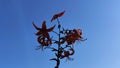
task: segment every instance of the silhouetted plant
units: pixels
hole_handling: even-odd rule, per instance
[[[51,49],[52,52],[54,52],[56,57],[55,57],[49,60],[53,60],[56,61],[56,65],[55,68],[59,68],[60,63],[60,59],[68,58],[66,59],[70,60],[74,60],[69,56],[71,56],[75,53],[74,46],[73,44],[77,41],[83,41],[86,39],[83,39],[82,34],[82,30],[80,29],[75,29],[71,30],[63,28],[60,23],[59,18],[60,17],[66,12],[64,10],[63,12],[56,14],[52,17],[51,22],[54,22],[52,21],[57,20],[58,24],[57,25],[58,31],[53,31],[55,27],[55,25],[47,29],[46,25],[46,21],[43,21],[42,26],[42,28],[37,27],[34,23],[33,21],[33,26],[34,26],[36,30],[38,30],[38,32],[36,34],[36,36],[38,36],[37,40],[39,43],[40,44],[37,49],[40,49],[40,47],[43,51],[46,47],[47,48]],[[55,39],[51,38],[54,37],[50,35],[49,32],[53,32],[53,33],[57,34],[58,38],[59,39]],[[55,44],[59,46],[57,48],[53,47],[52,48],[52,44]]]

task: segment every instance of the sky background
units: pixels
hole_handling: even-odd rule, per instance
[[[34,21],[36,25],[40,26],[40,28],[42,23],[45,19],[47,21],[47,25],[48,27],[52,26],[57,23],[55,22],[51,23],[50,20],[54,14],[58,13],[66,9],[66,13],[60,19],[62,26],[69,29],[80,28],[83,30],[83,37],[87,38],[87,40],[83,42],[77,43],[75,45],[75,54],[71,57],[75,60],[66,62],[66,59],[62,60],[60,67],[61,68],[120,68],[120,16],[120,0],[0,0],[0,68],[52,68],[56,65],[55,61],[49,61],[50,58],[54,57],[54,53],[53,53],[49,50],[42,51],[40,50],[35,50],[36,46],[38,46],[37,38],[34,34],[37,32],[32,25],[33,20]]]

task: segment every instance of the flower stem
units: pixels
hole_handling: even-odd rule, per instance
[[[58,43],[59,41],[58,47],[57,56],[58,54],[57,59],[56,67],[54,68],[59,68],[60,62],[60,51],[61,53],[60,49],[61,50],[60,37],[60,29],[61,27],[59,19],[57,17],[58,27],[59,32],[58,35],[58,40],[59,38]]]

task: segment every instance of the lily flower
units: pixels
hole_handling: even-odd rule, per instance
[[[51,22],[59,17],[60,17],[65,13],[65,9],[64,11],[54,15],[51,20]]]
[[[60,42],[64,42],[62,43],[66,42],[68,44],[66,45],[71,45],[72,43],[72,47],[74,43],[78,40],[82,39],[82,30],[78,29],[73,29],[75,30],[65,30],[64,33],[66,36],[61,38],[63,40]],[[74,48],[74,47],[73,46],[73,48]]]
[[[53,30],[55,26],[55,25],[47,29],[46,25],[46,21],[43,21],[42,26],[42,28],[37,27],[33,22],[33,26],[34,26],[36,30],[37,30],[39,31],[35,34],[38,36],[38,42],[43,46],[47,46],[51,44],[52,44],[52,42],[50,38],[50,36],[48,32],[54,31]]]
[[[47,29],[46,25],[46,21],[43,21],[42,26],[42,28],[37,27],[33,22],[33,26],[38,30],[40,30],[35,34],[38,36],[42,34],[45,35],[49,33],[47,32],[50,32],[54,29],[55,25]]]
[[[63,53],[63,55],[62,53],[60,57],[61,59],[66,57],[69,58],[71,58],[69,57],[75,53],[75,52],[73,48],[70,48],[67,52],[66,49]]]

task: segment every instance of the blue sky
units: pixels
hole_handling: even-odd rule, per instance
[[[75,61],[71,61],[67,62],[63,59],[62,62],[60,66],[60,68],[120,68],[120,18],[120,0],[68,0],[17,0],[0,0],[0,68],[52,68],[56,65],[54,61],[49,61],[50,58],[54,57],[54,54],[50,52],[50,50],[41,51],[41,50],[36,51],[35,48],[38,44],[35,36],[34,33],[37,32],[32,25],[33,20],[38,26],[41,26],[42,21],[45,20],[47,21],[47,26],[49,27],[55,24],[55,22],[53,23],[50,22],[51,17],[55,14],[60,12],[66,9],[66,13],[60,19],[62,25],[66,28],[72,29],[75,28],[81,28],[83,31],[83,36],[88,39],[87,40],[87,41],[75,44],[75,49],[76,51],[73,57]]]

